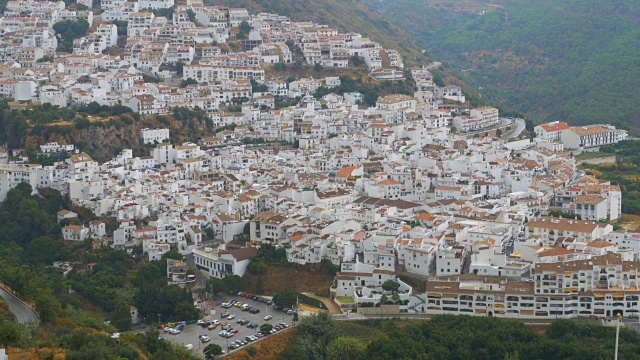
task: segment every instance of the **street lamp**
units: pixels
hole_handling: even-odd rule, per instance
[[[161,314],[160,313],[158,314],[159,322],[160,326],[162,326],[161,318]]]
[[[617,316],[616,332],[615,347],[615,351],[614,360],[618,360],[618,356],[619,338],[619,331],[621,319],[621,315],[618,311]]]

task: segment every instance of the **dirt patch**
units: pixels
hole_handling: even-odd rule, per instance
[[[291,290],[297,293],[305,292],[312,294],[320,293],[328,295],[329,289],[333,282],[333,276],[321,271],[319,266],[310,265],[268,265],[266,273],[259,275],[245,274],[242,281],[245,285],[245,290],[251,292],[255,292],[257,282],[259,278],[263,279],[265,295],[273,295],[285,290]]]
[[[629,231],[633,231],[639,228],[640,228],[640,215],[628,214],[622,214],[622,215],[618,223]]]

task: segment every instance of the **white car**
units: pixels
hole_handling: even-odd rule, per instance
[[[227,332],[228,331],[224,331],[224,330],[220,332],[219,335],[220,336],[224,336],[222,337],[226,336]]]
[[[176,335],[180,333],[181,331],[178,329],[171,329],[170,332],[171,334]]]
[[[230,320],[234,319],[236,316],[237,315],[232,314],[228,316],[227,319]]]
[[[216,319],[211,322],[216,325],[220,325],[221,323],[221,321]]]
[[[268,315],[264,317],[264,320],[267,321],[272,319],[273,317],[272,315]]]
[[[169,327],[164,327],[163,330],[163,332],[170,332],[171,328]]]
[[[205,343],[210,341],[212,339],[209,336],[205,335],[206,336],[201,336],[200,338],[201,342]]]
[[[227,308],[229,304],[227,303],[223,303],[222,302],[221,307],[226,308]]]

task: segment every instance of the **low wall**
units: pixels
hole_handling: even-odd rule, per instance
[[[360,314],[399,314],[400,312],[400,305],[394,304],[390,305],[382,305],[379,307],[358,307],[357,312]]]

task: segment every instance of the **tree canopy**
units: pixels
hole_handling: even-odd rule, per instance
[[[277,294],[273,297],[273,301],[277,306],[284,307],[290,307],[294,306],[297,302],[297,297],[296,293],[290,290],[286,290]]]

